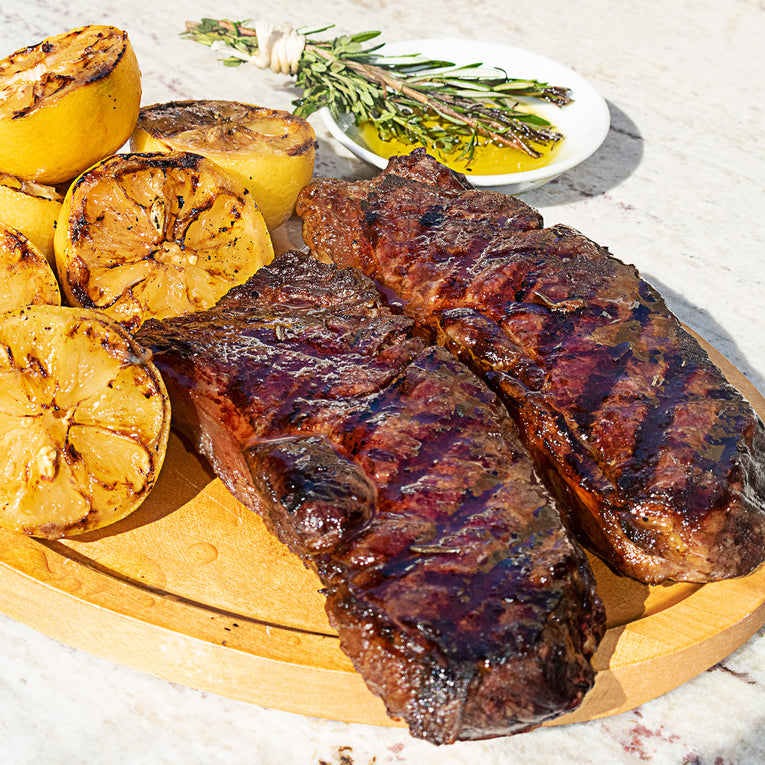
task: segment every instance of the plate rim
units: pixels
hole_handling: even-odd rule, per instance
[[[587,80],[571,68],[546,56],[511,45],[459,38],[435,37],[385,43],[379,52],[384,53],[393,49],[393,55],[410,45],[423,47],[428,55],[435,55],[429,48],[442,46],[451,52],[480,47],[482,52],[490,51],[492,55],[513,57],[556,70],[561,73],[562,84],[574,91],[574,104],[583,96],[590,101],[592,132],[590,139],[573,155],[536,169],[497,175],[466,175],[473,186],[482,187],[539,185],[573,168],[593,155],[604,142],[610,130],[610,114],[607,102]],[[346,131],[350,125],[350,115],[341,115],[341,122],[335,119],[326,105],[319,110],[319,115],[333,138],[358,157],[381,169],[386,167],[388,160],[365,147],[352,138]],[[508,68],[484,61],[487,67]],[[467,58],[464,52],[461,58]]]

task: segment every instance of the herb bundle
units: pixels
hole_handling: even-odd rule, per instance
[[[314,37],[328,30],[330,26],[305,32],[305,44],[296,67],[296,85],[302,89],[302,97],[294,102],[296,116],[305,117],[326,106],[337,120],[344,114],[351,114],[356,125],[370,122],[385,141],[394,138],[409,144],[421,144],[431,151],[449,152],[460,150],[463,157],[471,157],[479,138],[520,150],[533,157],[542,155],[534,146],[553,144],[563,137],[547,120],[522,108],[521,100],[534,99],[562,106],[572,101],[568,89],[533,80],[512,79],[500,70],[478,63],[459,66],[447,61],[431,60],[415,55],[389,57],[379,54],[383,44],[364,45],[381,34],[375,30],[323,40]],[[183,36],[205,45],[223,44],[233,50],[232,55],[223,61],[224,65],[237,66],[257,55],[259,47],[256,31],[245,23],[204,18],[199,22],[188,22]]]

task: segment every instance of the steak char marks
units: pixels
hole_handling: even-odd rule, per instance
[[[561,225],[544,228],[540,214],[516,198],[472,189],[463,177],[447,170],[418,149],[409,156],[392,158],[385,172],[370,181],[351,183],[330,179],[317,181],[302,192],[296,209],[303,218],[303,239],[318,254],[361,269],[397,298],[405,310],[498,391],[518,425],[523,440],[560,498],[570,524],[617,571],[652,584],[666,579],[704,581],[746,574],[765,559],[765,439],[762,422],[668,309],[659,294],[631,268],[576,231]]]
[[[327,594],[327,612],[345,650],[372,690],[383,698],[391,715],[405,719],[414,735],[440,744],[525,731],[578,705],[594,679],[590,659],[604,630],[604,614],[589,566],[580,548],[569,540],[553,500],[542,485],[509,417],[490,389],[445,349],[428,345],[412,333],[412,319],[392,312],[370,280],[353,269],[342,270],[296,253],[285,253],[208,311],[145,324],[136,337],[152,352],[171,393],[174,415],[235,496],[262,515],[267,526],[319,575]]]

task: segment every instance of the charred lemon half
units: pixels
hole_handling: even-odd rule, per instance
[[[99,528],[125,517],[143,501],[155,483],[165,455],[170,423],[170,403],[162,378],[147,355],[126,330],[99,312],[62,306],[32,306],[0,314],[0,525],[35,537],[57,538]]]
[[[134,51],[125,32],[112,26],[89,25],[50,38],[14,53],[0,61],[0,169],[28,180],[53,185],[70,180],[95,162],[115,152],[128,140],[135,126],[141,98],[140,72]]]
[[[22,179],[0,171],[0,220],[22,232],[45,256],[55,269],[53,241],[56,222],[61,209],[63,196],[53,187]]]
[[[313,172],[316,142],[313,129],[308,122],[287,112],[231,101],[200,100],[158,104],[141,109],[131,144],[132,151],[191,151],[205,156],[240,179],[250,190],[263,214],[269,230],[273,230],[291,216],[299,191],[310,182]]]
[[[50,305],[60,305],[61,299],[58,283],[50,264],[43,254],[23,233],[12,227],[0,222],[0,312],[35,304]]]
[[[100,309],[133,332],[148,318],[165,318],[212,307],[229,289],[242,283],[273,258],[273,246],[262,216],[245,185],[200,155],[181,152],[113,155],[82,174],[66,193],[54,239],[56,263],[62,289],[70,305]]]

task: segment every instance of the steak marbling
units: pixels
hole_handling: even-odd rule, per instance
[[[318,180],[301,192],[296,210],[303,218],[303,239],[320,256],[360,268],[400,301],[405,311],[478,372],[502,396],[539,468],[556,490],[572,527],[619,572],[653,584],[667,579],[705,581],[745,574],[765,559],[765,439],[762,422],[668,309],[660,295],[634,270],[576,231],[561,225],[544,228],[540,214],[518,199],[471,188],[464,177],[447,170],[419,149],[408,156],[393,158],[384,172],[370,181],[351,183],[333,179]]]
[[[430,346],[412,333],[413,320],[391,311],[369,279],[352,269],[343,270],[294,253],[285,253],[209,311],[146,323],[136,336],[153,354],[171,393],[175,423],[181,423],[232,493],[263,516],[267,526],[317,573],[327,591],[327,613],[344,649],[371,689],[383,698],[391,715],[405,719],[414,735],[439,743],[509,734],[529,729],[578,705],[594,679],[590,658],[604,629],[604,615],[585,556],[567,536],[553,500],[542,485],[509,417],[485,384],[443,348]]]

